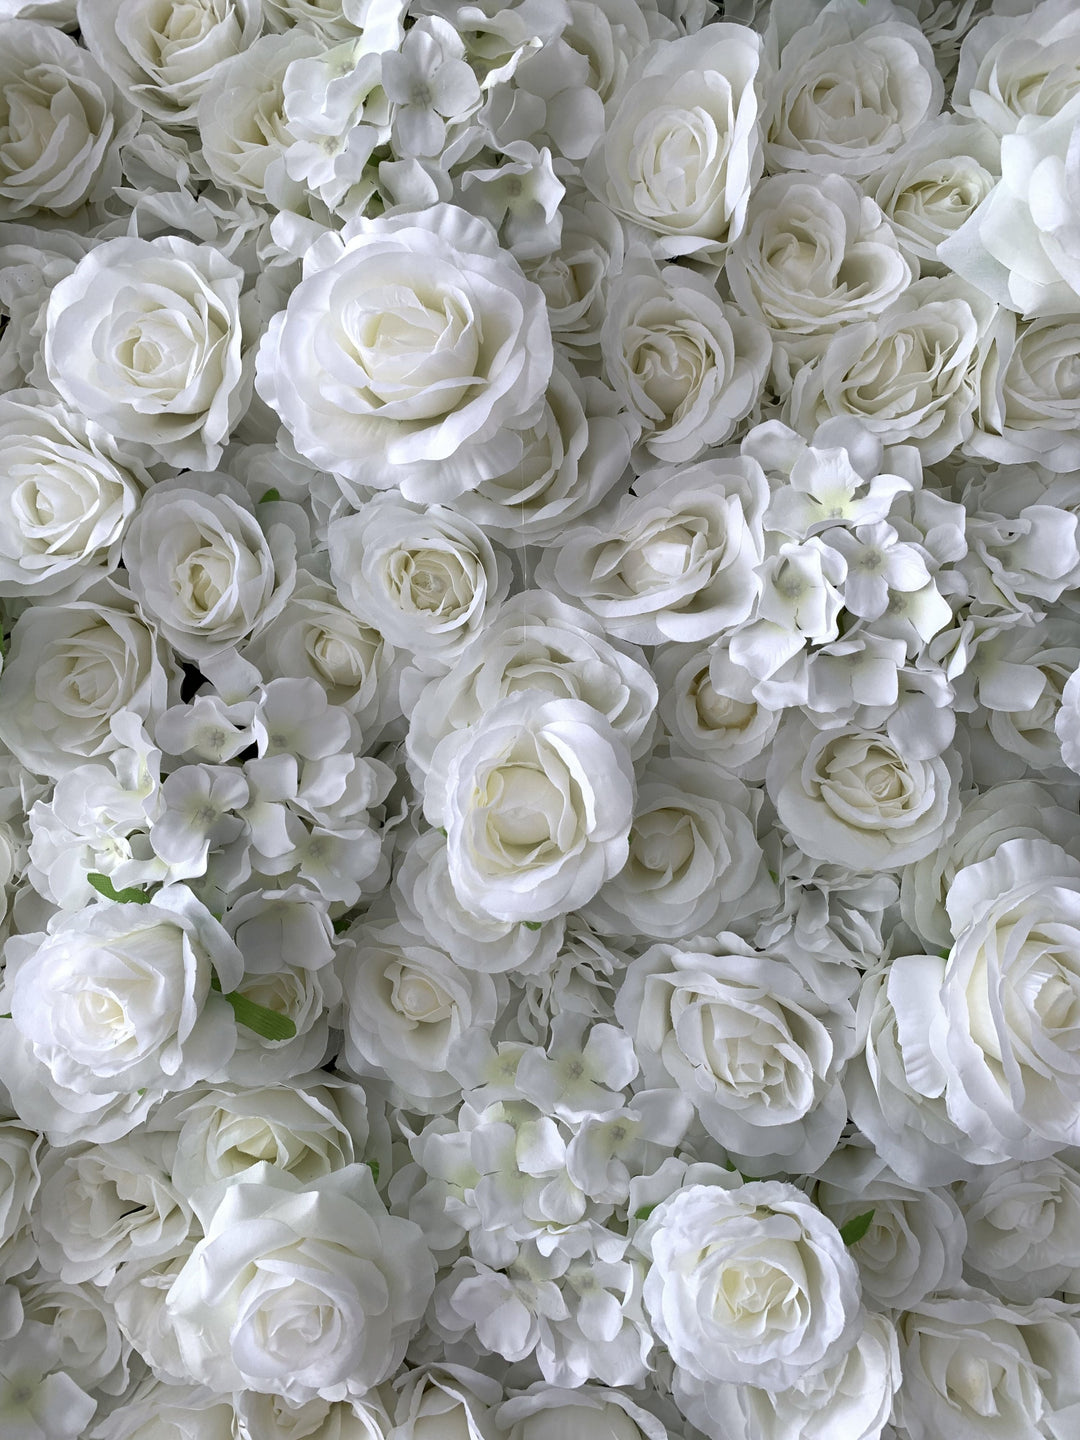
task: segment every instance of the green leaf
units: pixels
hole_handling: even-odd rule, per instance
[[[634,1211],[633,1218],[637,1220],[647,1220],[652,1213],[657,1208],[657,1204],[645,1205]]]
[[[124,903],[133,903],[146,904],[150,903],[150,897],[144,890],[134,887],[129,887],[122,890],[116,890],[109,878],[102,874],[94,872],[87,875],[87,879],[92,888],[109,900]]]
[[[379,1179],[380,1171],[380,1166],[378,1160],[367,1160],[366,1163],[371,1170],[374,1182],[377,1184]]]
[[[333,931],[335,935],[340,935],[346,932],[352,923],[349,917],[344,916],[334,919],[332,922]]]
[[[539,922],[524,921],[523,924],[526,929],[534,932],[542,929],[542,924]]]
[[[12,1017],[11,1013],[9,1012],[0,1016],[0,1019],[11,1019]]]
[[[292,1039],[297,1033],[295,1024],[292,1019],[253,1001],[238,992],[222,993],[219,978],[215,975],[211,980],[211,988],[221,994],[233,1009],[237,1023],[243,1025],[265,1039],[273,1041]]]
[[[270,487],[260,498],[259,503],[266,503],[280,501],[281,497],[279,490],[275,487]]]
[[[875,1214],[875,1208],[852,1218],[839,1228],[839,1233],[845,1245],[850,1247],[856,1244],[866,1235]]]

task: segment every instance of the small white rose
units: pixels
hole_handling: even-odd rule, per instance
[[[173,1283],[166,1302],[183,1358],[192,1375],[219,1393],[242,1389],[279,1394],[292,1401],[356,1398],[391,1376],[400,1363],[434,1288],[434,1263],[417,1225],[388,1214],[366,1165],[355,1165],[303,1183],[265,1163],[255,1167],[227,1187],[201,1239]]]
[[[243,272],[217,249],[168,234],[151,240],[123,236],[100,243],[50,292],[43,354],[50,381],[68,404],[112,433],[183,469],[214,466],[250,398],[250,374],[240,313]]]

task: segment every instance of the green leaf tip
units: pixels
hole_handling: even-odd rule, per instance
[[[280,1041],[294,1038],[297,1032],[295,1023],[291,1018],[251,1000],[238,991],[223,993],[218,976],[211,978],[211,988],[221,994],[233,1009],[237,1023],[246,1027],[264,1039],[272,1041]]]
[[[87,875],[87,879],[92,888],[106,898],[117,902],[146,904],[150,903],[150,896],[142,889],[135,887],[129,887],[122,890],[117,890],[108,877],[100,873],[92,872]]]
[[[280,501],[282,496],[276,487],[271,487],[261,496],[259,502],[259,504]]]
[[[876,1211],[872,1209],[852,1218],[839,1228],[839,1233],[845,1245],[850,1247],[859,1242],[867,1233]]]
[[[648,1205],[644,1205],[634,1212],[633,1217],[636,1220],[647,1220],[657,1207],[656,1203]]]

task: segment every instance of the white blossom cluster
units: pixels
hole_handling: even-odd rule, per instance
[[[4,1440],[1074,1440],[1080,1433],[1080,7],[1065,0],[0,0],[0,1433]]]

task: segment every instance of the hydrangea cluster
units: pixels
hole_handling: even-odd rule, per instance
[[[1074,1440],[1080,1404],[1080,8],[1065,0],[1,0],[0,47],[0,1434],[20,1440]]]

